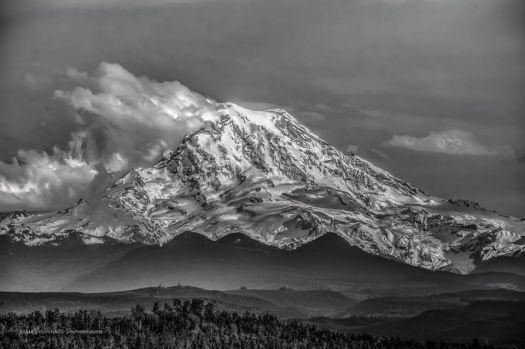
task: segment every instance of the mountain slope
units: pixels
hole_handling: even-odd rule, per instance
[[[69,283],[61,290],[68,291],[97,292],[145,287],[162,283],[166,285],[181,283],[209,289],[238,289],[242,286],[252,289],[276,289],[282,287],[291,287],[298,290],[325,289],[343,290],[354,298],[394,292],[405,295],[474,289],[491,289],[499,286],[525,290],[525,277],[509,273],[485,273],[462,275],[446,272],[434,272],[372,255],[348,244],[338,235],[329,233],[292,251],[285,250],[263,244],[239,233],[230,235],[215,241],[195,233],[182,233],[163,246],[145,246],[131,250],[119,258]]]
[[[5,237],[0,237],[0,290],[5,291],[57,291],[62,289],[71,281],[106,265],[112,261],[119,259],[128,252],[142,245],[136,244],[122,244],[116,243],[94,244],[87,244],[72,234],[57,246],[50,245],[28,246],[22,243],[11,241]]]
[[[293,250],[329,232],[336,233],[349,243],[369,253],[427,269],[469,273],[481,262],[497,257],[521,255],[525,249],[522,237],[525,233],[525,222],[489,211],[472,202],[460,200],[444,200],[427,194],[357,156],[346,154],[329,145],[283,110],[251,111],[229,103],[216,105],[216,117],[204,128],[187,136],[176,150],[167,150],[158,162],[148,168],[138,168],[126,174],[92,202],[81,201],[77,206],[57,213],[33,214],[18,212],[7,215],[0,223],[0,232],[29,245],[54,244],[64,236],[75,234],[87,243],[104,243],[108,238],[127,243],[137,242],[152,245],[164,245],[183,231],[194,231],[215,240],[232,233],[242,233],[264,244],[288,250]]]

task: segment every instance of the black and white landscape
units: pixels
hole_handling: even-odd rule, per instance
[[[525,112],[517,97],[525,66],[518,58],[525,47],[518,45],[517,30],[524,27],[515,14],[522,8],[517,1],[382,0],[339,2],[330,0],[322,9],[315,2],[184,1],[125,4],[118,0],[106,3],[44,1],[36,6],[23,2],[5,7],[9,57],[1,128],[0,195],[0,347],[49,347],[376,348],[436,348],[521,347],[525,346],[525,222],[523,208],[523,128],[518,116]],[[26,33],[34,28],[51,37],[50,48]],[[246,52],[244,46],[261,50],[257,60]],[[73,43],[86,44],[82,58]],[[215,78],[207,60],[217,64]],[[297,19],[285,20],[294,7]],[[89,331],[83,337],[70,331]]]
[[[67,312],[86,308],[125,315],[135,303],[150,305],[155,301],[173,298],[199,298],[215,301],[223,309],[264,313],[269,311],[285,318],[300,318],[312,323],[344,330],[416,339],[425,339],[467,342],[476,337],[490,338],[490,343],[510,344],[522,341],[523,316],[513,311],[525,305],[524,242],[524,221],[487,210],[470,201],[442,199],[425,193],[354,154],[346,154],[329,145],[284,110],[251,111],[235,105],[210,102],[214,109],[204,127],[186,136],[177,148],[166,150],[152,166],[130,170],[87,201],[82,199],[74,206],[57,212],[35,213],[20,211],[5,214],[2,220],[2,283],[7,292],[2,294],[3,310],[22,312],[59,308]],[[453,320],[455,328],[435,326]],[[193,285],[174,287],[149,287],[151,285]],[[509,321],[517,322],[515,327],[504,325]]]
[[[341,152],[321,139],[284,110],[251,111],[229,103],[222,104],[209,101],[207,125],[185,137],[177,148],[166,150],[152,166],[129,170],[88,201],[80,199],[75,206],[53,213],[32,213],[21,211],[6,214],[0,223],[6,248],[3,277],[11,290],[97,290],[142,287],[153,284],[179,281],[200,286],[228,288],[244,285],[251,287],[277,286],[312,287],[331,287],[336,280],[366,278],[388,281],[392,278],[422,280],[429,270],[449,274],[472,274],[492,261],[494,272],[516,271],[523,262],[525,221],[498,214],[470,201],[443,199],[425,193],[356,155]],[[491,284],[518,287],[514,282],[495,279]],[[407,272],[385,272],[388,265]],[[334,259],[331,266],[320,267],[327,259]],[[311,278],[316,271],[325,281]],[[339,276],[333,280],[327,277],[331,272]],[[386,265],[373,271],[378,262]],[[511,257],[507,263],[496,263]]]

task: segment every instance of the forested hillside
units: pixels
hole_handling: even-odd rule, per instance
[[[147,312],[140,304],[133,307],[130,316],[116,317],[109,317],[99,312],[81,310],[73,314],[65,314],[56,310],[43,313],[36,311],[28,315],[7,314],[0,317],[0,348],[22,348],[180,348],[347,348],[415,348],[450,349],[491,348],[481,345],[475,338],[471,344],[453,344],[430,342],[402,341],[396,338],[373,337],[365,334],[355,335],[320,329],[295,321],[282,321],[270,314],[258,315],[247,312],[243,314],[215,310],[213,303],[196,299],[183,301],[175,299],[169,304],[155,304],[151,312]]]

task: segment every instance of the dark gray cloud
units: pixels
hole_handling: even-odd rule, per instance
[[[359,147],[359,153],[436,195],[472,198],[491,208],[525,217],[523,179],[525,164],[515,158],[487,157],[470,158],[465,162],[446,154],[418,153],[405,149],[382,146],[397,134],[419,138],[452,129],[465,131],[481,145],[504,145],[519,156],[525,151],[523,117],[525,109],[522,99],[525,79],[524,8],[522,0],[388,0],[320,1],[306,0],[262,1],[250,0],[228,1],[135,1],[133,6],[121,6],[119,0],[104,4],[73,1],[41,0],[38,7],[28,2],[9,8],[7,29],[0,44],[8,54],[4,59],[7,73],[1,90],[10,94],[1,107],[0,132],[3,160],[9,160],[20,149],[36,149],[51,152],[54,145],[66,150],[71,134],[79,129],[70,109],[52,95],[56,89],[69,90],[75,85],[62,74],[69,66],[81,71],[94,71],[101,61],[116,62],[135,74],[159,81],[179,81],[205,96],[259,106],[279,105],[289,109],[324,138],[342,149],[351,144]]]

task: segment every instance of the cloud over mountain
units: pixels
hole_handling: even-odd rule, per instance
[[[79,195],[94,178],[98,173],[95,167],[85,161],[80,148],[84,133],[74,133],[68,149],[64,151],[55,147],[51,153],[41,152],[34,150],[20,150],[11,163],[0,162],[0,207],[21,207],[44,208],[52,202],[62,202],[71,200]]]
[[[452,129],[444,131],[436,132],[431,132],[426,136],[419,138],[407,135],[395,135],[388,141],[384,145],[395,147],[405,148],[413,151],[433,153],[440,153],[454,155],[488,156],[509,155],[513,155],[513,150],[506,146],[492,146],[486,145],[476,140],[473,134],[467,131],[456,129]]]
[[[210,116],[216,103],[190,90],[179,82],[156,82],[144,77],[137,77],[119,65],[102,62],[93,75],[70,68],[66,72],[66,78],[77,86],[70,90],[56,90],[54,96],[68,105],[78,125],[78,131],[71,134],[71,140],[65,150],[54,147],[52,151],[20,150],[12,162],[0,162],[0,209],[26,208],[41,209],[63,206],[81,196],[96,177],[110,176],[133,167],[143,166],[155,160],[165,148],[176,145],[185,134],[200,127]],[[105,179],[98,178],[97,182]]]

